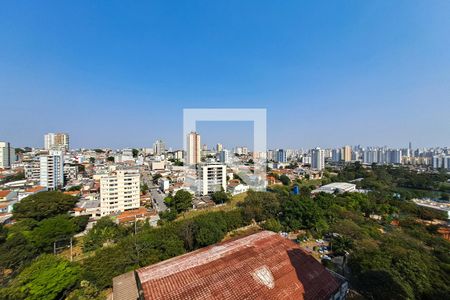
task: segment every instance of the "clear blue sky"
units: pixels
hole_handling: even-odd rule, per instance
[[[0,140],[7,140],[18,146],[42,146],[44,132],[61,131],[70,132],[73,147],[149,147],[155,139],[162,138],[174,148],[182,145],[182,108],[268,108],[268,146],[290,148],[352,144],[406,146],[410,140],[414,146],[450,146],[450,0],[411,1],[384,1],[206,1],[4,1],[0,8]],[[218,139],[203,123],[205,139],[208,143],[246,144],[252,127],[245,124],[241,131],[236,124],[219,131]]]

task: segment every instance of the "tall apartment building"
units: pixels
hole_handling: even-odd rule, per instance
[[[100,178],[100,207],[102,216],[119,213],[128,210],[139,208],[140,204],[140,174],[138,169],[124,169],[122,170],[114,170],[109,172]]]
[[[55,150],[68,151],[69,149],[69,135],[66,133],[48,133],[44,135],[44,146],[45,150]]]
[[[450,156],[447,156],[443,154],[439,154],[441,155],[434,155],[432,158],[432,165],[433,169],[445,169],[450,170]]]
[[[8,142],[4,142],[0,141],[0,168],[10,168],[12,163],[16,161],[15,156],[15,149],[11,147],[10,143]]]
[[[198,183],[199,181],[197,192],[200,195],[206,195],[214,193],[214,192],[223,190],[226,191],[227,178],[226,171],[226,164],[200,164],[197,168]]]
[[[165,143],[161,140],[157,140],[153,145],[153,154],[156,155],[160,155],[164,153],[165,153],[166,149],[165,147]]]
[[[225,149],[220,151],[218,157],[219,155],[219,161],[222,163],[227,164],[231,161],[230,160],[229,150],[228,150]]]
[[[38,158],[36,159],[34,159],[24,162],[24,169],[25,177],[27,180],[36,181],[40,181],[40,159]]]
[[[195,165],[201,162],[201,139],[199,134],[195,132],[190,132],[187,136],[187,152],[186,163],[189,165]]]
[[[64,183],[64,173],[63,171],[64,159],[62,151],[51,150],[48,155],[44,155],[40,156],[40,166],[39,170],[40,176],[40,185],[45,187],[50,190],[55,190],[63,187]]]
[[[385,152],[386,160],[385,158],[386,163],[391,164],[401,164],[401,160],[402,156],[401,150],[397,149],[390,149]]]
[[[341,151],[341,160],[345,162],[350,162],[352,159],[352,151],[351,146],[347,146],[349,145],[345,146],[344,146]]]
[[[339,162],[341,158],[341,149],[332,149],[331,154],[331,160],[334,162]]]
[[[276,152],[276,161],[280,163],[286,163],[287,161],[287,154],[285,150],[283,149],[278,149]]]
[[[319,148],[316,148],[312,150],[312,154],[311,165],[312,169],[321,170],[323,170],[325,167],[325,163],[324,150],[323,150]]]

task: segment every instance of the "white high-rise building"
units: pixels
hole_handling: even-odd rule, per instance
[[[12,148],[9,142],[1,142],[0,140],[0,168],[10,168],[12,163],[16,161],[15,157],[16,157],[14,148]]]
[[[40,156],[40,166],[39,170],[40,176],[40,185],[46,187],[50,190],[55,190],[63,187],[64,183],[64,173],[63,171],[64,159],[62,151],[51,150],[48,155],[44,155]]]
[[[154,143],[153,148],[153,154],[155,155],[159,155],[164,154],[166,150],[165,148],[165,144],[162,140],[158,140]]]
[[[138,169],[125,169],[123,170],[115,170],[111,171],[100,178],[100,203],[101,215],[104,216],[117,213],[120,213],[127,210],[140,208],[140,174]]]
[[[226,164],[200,164],[197,169],[198,175],[198,183],[199,181],[197,192],[200,195],[206,195],[214,193],[214,192],[223,190],[226,191],[227,176],[226,173]]]
[[[44,135],[44,149],[47,150],[61,150],[68,151],[69,149],[69,135],[65,133],[48,133]]]
[[[319,148],[316,148],[312,150],[311,166],[313,168],[311,169],[322,170],[325,168],[325,163],[324,150],[323,150]]]
[[[192,132],[187,135],[187,152],[186,163],[189,165],[193,165],[197,164],[201,162],[201,139],[199,134],[195,132]]]
[[[432,158],[432,165],[433,169],[445,169],[450,170],[450,156],[447,156],[443,154],[439,154],[441,155],[434,155]]]

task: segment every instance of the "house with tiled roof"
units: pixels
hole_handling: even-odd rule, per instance
[[[210,246],[118,276],[113,279],[113,300],[122,300],[151,299],[156,300],[169,299],[220,299],[231,300],[254,299],[289,299],[312,300],[331,299],[340,300],[345,298],[348,288],[348,284],[344,278],[333,274],[329,271],[319,262],[293,242],[275,233],[267,231],[263,231],[248,236]]]

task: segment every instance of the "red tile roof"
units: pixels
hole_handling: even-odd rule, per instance
[[[24,191],[28,193],[33,193],[38,192],[42,190],[45,190],[46,188],[42,186],[36,186],[29,188]]]
[[[3,198],[9,195],[10,192],[11,194],[11,191],[9,190],[0,190],[0,198]]]
[[[136,271],[146,299],[227,299],[231,300],[252,299],[328,299],[340,289],[340,282],[327,271],[322,265],[293,242],[272,232],[263,231],[258,233],[245,237],[211,246],[146,267],[140,269]]]
[[[144,207],[139,207],[141,208],[125,211],[121,213],[121,214],[117,216],[119,223],[122,223],[136,220],[136,218],[147,218],[157,214],[153,211],[149,211]]]

